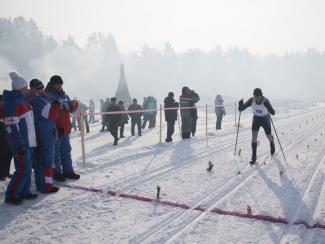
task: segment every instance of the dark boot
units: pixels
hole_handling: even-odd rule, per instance
[[[53,173],[53,179],[59,182],[64,182],[65,180],[65,178],[63,174],[59,173]]]
[[[76,172],[71,172],[73,173],[67,173],[63,174],[66,179],[70,179],[77,180],[80,178],[80,175],[75,173]]]
[[[19,205],[23,203],[23,199],[21,198],[9,198],[4,201],[8,204],[16,205]]]
[[[113,146],[116,146],[118,143],[119,138],[115,138],[114,141]]]
[[[275,152],[275,146],[274,141],[271,141],[270,144],[270,150],[271,156],[273,156]]]
[[[164,140],[167,142],[172,142],[172,138],[170,137],[169,137]]]
[[[48,194],[55,193],[59,191],[59,188],[55,186],[52,186],[51,190],[50,190],[46,192],[44,192],[44,194]]]
[[[257,143],[252,143],[252,158],[250,162],[251,166],[252,165],[256,163],[257,156],[256,155],[257,147]]]
[[[38,196],[38,195],[33,193],[29,193],[25,195],[24,194],[23,199],[28,200],[32,200],[37,198]]]

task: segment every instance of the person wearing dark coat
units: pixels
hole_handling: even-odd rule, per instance
[[[128,120],[129,120],[127,113],[124,113],[122,114],[121,115],[120,133],[120,138],[124,138],[124,130],[125,124],[128,124]],[[123,101],[119,101],[118,106],[120,107],[121,111],[126,111],[125,106],[124,108],[124,103]]]
[[[192,131],[191,129],[192,136],[195,136],[197,124],[198,115],[197,114],[197,109],[194,102],[192,106],[193,107],[192,112]]]
[[[153,128],[154,126],[154,116],[156,116],[156,115],[157,104],[155,104],[155,100],[153,97],[149,96],[150,97],[144,98],[143,109],[148,111],[146,111],[144,112],[144,116],[143,121],[142,128],[145,128],[148,121],[149,121],[149,127],[147,128]]]
[[[131,135],[134,136],[135,132],[135,125],[137,125],[138,131],[138,136],[141,136],[141,118],[143,114],[143,112],[131,112],[134,111],[138,111],[142,110],[142,106],[137,103],[137,99],[134,98],[133,100],[133,104],[131,104],[128,109],[128,110],[130,113],[128,114],[131,119]]]
[[[156,111],[153,112],[152,119],[152,123],[151,123],[153,128],[155,128],[156,124],[157,110],[157,100],[156,98],[152,97],[152,100],[154,105],[153,109],[155,109]]]
[[[172,136],[174,132],[175,121],[177,120],[177,115],[178,111],[179,103],[175,101],[173,92],[169,92],[167,97],[164,100],[165,116],[165,120],[167,123],[167,138],[164,140],[167,142],[171,142],[172,140]]]
[[[223,100],[221,95],[217,95],[215,101],[215,112],[217,117],[216,126],[216,130],[220,130],[221,128],[222,120],[224,115],[226,115],[226,113],[225,108],[223,102],[225,101]]]
[[[196,103],[200,100],[200,98],[196,92],[192,90],[191,90],[187,87],[183,87],[182,90],[182,94],[180,97],[180,104],[181,112],[180,110],[181,115],[182,127],[182,139],[186,139],[190,138],[191,133],[193,129],[193,121],[194,115],[193,108],[190,108]]]
[[[110,117],[106,114],[102,115],[102,129],[100,130],[101,132],[105,131],[105,127],[108,132],[109,130],[109,121],[108,117]],[[110,100],[111,99],[107,98],[104,103],[104,100],[101,107],[101,112],[108,112],[108,108],[110,107]]]
[[[122,116],[123,115],[118,113],[114,113],[112,114],[108,114],[109,126],[110,132],[114,138],[114,146],[117,145],[118,139],[119,141],[118,134],[118,128],[121,124]],[[117,98],[113,97],[111,99],[111,104],[109,108],[108,107],[108,112],[120,112],[121,110],[121,109],[116,103],[116,99]]]
[[[0,96],[0,149],[1,147],[0,154],[0,180],[2,181],[6,180],[7,177],[13,177],[10,173],[10,166],[13,156],[6,138],[6,127],[3,121],[2,121],[4,113],[3,107],[2,96],[1,94]]]

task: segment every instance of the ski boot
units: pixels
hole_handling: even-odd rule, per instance
[[[257,147],[257,143],[252,143],[252,158],[250,162],[250,165],[254,165],[256,162],[256,157],[257,159],[256,155]]]
[[[273,156],[275,152],[275,145],[273,141],[271,142],[270,143],[270,152],[271,156]]]

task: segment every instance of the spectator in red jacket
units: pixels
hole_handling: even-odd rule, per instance
[[[77,110],[78,106],[78,102],[75,100],[70,100],[69,96],[65,94],[62,88],[63,82],[62,77],[55,75],[51,77],[46,89],[45,96],[49,101],[50,103],[57,102],[60,104],[60,114],[57,120],[55,121],[58,132],[58,138],[55,149],[55,161],[54,159],[55,167],[53,177],[56,181],[65,181],[65,179],[79,179],[80,175],[76,174],[73,168],[71,156],[71,148],[69,135],[71,132],[71,127],[70,114]]]

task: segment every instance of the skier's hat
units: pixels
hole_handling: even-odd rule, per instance
[[[253,94],[255,96],[263,96],[262,90],[259,88],[255,88]]]

